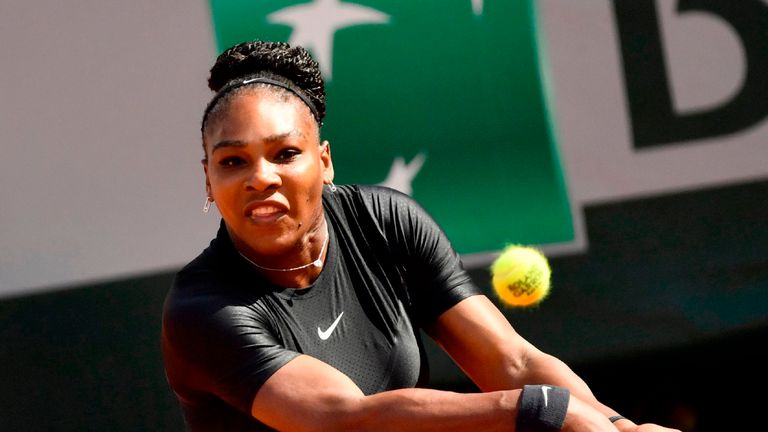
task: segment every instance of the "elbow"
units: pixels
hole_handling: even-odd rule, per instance
[[[521,349],[513,354],[506,357],[504,362],[504,366],[507,376],[511,377],[512,381],[512,388],[521,388],[523,384],[527,382],[527,380],[531,373],[532,368],[534,368],[537,361],[537,357],[544,354],[538,351],[529,349]]]

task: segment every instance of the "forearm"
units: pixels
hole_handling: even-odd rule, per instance
[[[349,405],[346,415],[336,419],[344,422],[329,429],[339,430],[374,431],[381,430],[418,431],[439,430],[444,432],[455,431],[465,431],[474,429],[486,431],[513,431],[515,422],[520,390],[467,394],[436,390],[415,388],[389,391],[359,398]]]
[[[607,432],[616,430],[606,417],[575,397],[569,397],[567,392],[557,391],[550,386],[532,386],[525,390],[527,397],[519,390],[507,390],[482,393],[464,394],[424,389],[407,389],[391,391],[361,398],[352,408],[353,414],[347,416],[348,422],[331,424],[326,430],[387,431],[439,431],[443,432],[476,430],[489,431],[517,431],[521,415],[525,415],[529,431],[532,424],[552,426],[558,424],[563,426],[561,430],[572,432]],[[527,398],[527,403],[521,404],[520,398]],[[522,406],[527,406],[521,414]],[[560,420],[554,420],[561,415]]]

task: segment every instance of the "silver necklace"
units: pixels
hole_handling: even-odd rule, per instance
[[[324,242],[319,255],[317,259],[307,264],[291,268],[275,268],[265,267],[257,264],[251,260],[241,252],[238,251],[242,257],[254,266],[263,270],[279,272],[289,272],[303,269],[308,267],[313,266],[317,268],[321,268],[323,264],[322,259],[323,254],[325,251],[328,244],[329,238],[329,233],[326,224],[326,234]]]

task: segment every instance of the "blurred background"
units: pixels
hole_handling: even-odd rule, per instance
[[[768,106],[768,3],[763,0],[563,0],[283,1],[211,0],[180,3],[143,0],[124,2],[32,0],[0,3],[0,144],[3,149],[0,194],[0,431],[182,431],[182,416],[165,380],[158,340],[163,299],[176,271],[203,250],[215,233],[219,214],[200,212],[205,198],[199,123],[210,94],[206,85],[209,69],[220,50],[245,39],[275,39],[307,46],[321,64],[328,89],[328,117],[322,133],[332,146],[338,183],[384,184],[405,191],[424,205],[447,232],[476,282],[494,300],[487,266],[503,246],[513,243],[535,245],[546,252],[552,268],[552,294],[539,305],[524,309],[502,309],[515,328],[537,346],[564,360],[587,381],[597,397],[634,421],[659,423],[686,431],[756,430],[761,399],[744,396],[768,384],[764,346],[768,335]],[[428,343],[433,387],[474,392],[474,386],[435,345]]]

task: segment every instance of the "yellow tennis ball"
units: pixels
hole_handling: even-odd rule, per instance
[[[492,285],[497,296],[505,305],[517,307],[525,307],[533,305],[543,300],[549,294],[551,270],[547,259],[542,252],[532,247],[520,245],[508,245],[491,265]]]

